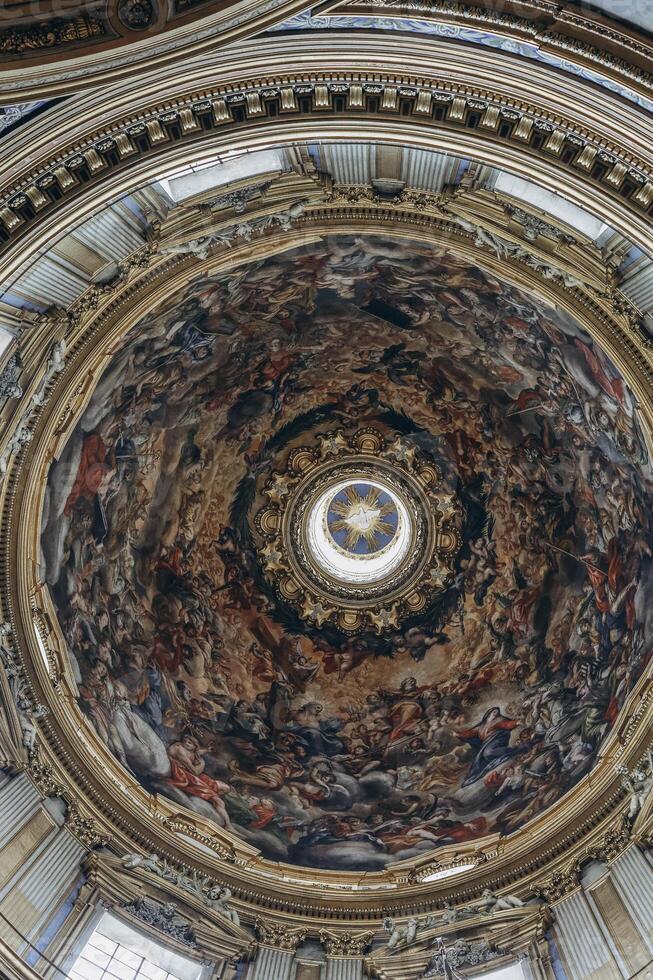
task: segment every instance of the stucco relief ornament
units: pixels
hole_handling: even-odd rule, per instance
[[[20,454],[21,450],[33,439],[33,433],[30,427],[30,421],[32,413],[32,407],[31,405],[22,415],[12,435],[0,456],[0,483],[3,481],[7,474],[12,459]]]
[[[44,375],[38,387],[31,397],[31,402],[34,407],[40,407],[44,403],[48,387],[53,379],[64,370],[65,366],[66,348],[66,341],[62,339],[53,344]]]
[[[59,798],[64,802],[66,808],[65,827],[87,848],[103,847],[110,844],[113,838],[109,835],[100,832],[92,818],[87,815],[77,800],[71,797],[70,790],[62,783],[58,782],[52,766],[47,763],[40,762],[37,757],[30,761],[27,771],[42,797]]]
[[[234,863],[237,859],[233,847],[214,834],[201,833],[193,821],[176,814],[174,818],[166,817],[163,822],[168,827],[176,833],[186,835],[191,837],[215,852],[222,859],[230,863]]]
[[[443,976],[455,979],[456,974],[447,969],[447,965],[454,971],[461,967],[468,966],[476,966],[501,957],[506,954],[506,950],[501,949],[484,940],[477,942],[471,942],[461,937],[455,941],[451,946],[445,947],[441,939],[436,940],[436,948],[422,976],[424,977]]]
[[[446,901],[441,912],[442,922],[446,925],[452,925],[460,922],[465,919],[475,917],[478,913],[476,909],[469,906],[459,907],[452,906],[450,902]]]
[[[44,404],[48,388],[51,382],[65,367],[66,342],[62,339],[54,343],[44,374],[37,388],[32,394],[28,406],[23,413],[12,435],[0,456],[0,482],[2,482],[7,474],[12,458],[19,455],[23,448],[32,441],[33,435],[31,424],[37,409]]]
[[[198,944],[194,934],[188,923],[178,914],[176,904],[171,902],[160,904],[149,898],[139,896],[121,906],[123,910],[130,913],[143,922],[156,928],[183,945],[193,948],[198,948]]]
[[[22,736],[22,744],[30,760],[35,758],[38,746],[38,730],[37,721],[47,715],[49,710],[46,706],[37,702],[32,695],[19,658],[15,651],[13,641],[13,632],[10,625],[3,622],[0,626],[0,662],[3,666],[9,687],[15,705]]]
[[[617,857],[629,845],[631,838],[631,823],[624,818],[621,822],[607,830],[596,844],[588,848],[586,852],[588,856],[604,862],[610,861]]]
[[[176,869],[165,860],[154,853],[147,855],[132,852],[122,856],[121,865],[127,871],[144,870],[172,884],[193,895],[210,908],[224,916],[236,926],[240,926],[240,921],[237,911],[228,904],[232,894],[228,888],[218,885],[207,876],[200,876],[196,872],[190,875]]]
[[[67,813],[64,826],[87,848],[94,848],[107,846],[112,840],[112,836],[101,833],[91,818],[85,814],[76,800],[66,799]]]
[[[17,351],[8,361],[0,377],[0,398],[20,398],[23,393],[23,389],[19,383],[19,379],[22,372],[22,362],[19,354]]]
[[[228,207],[233,208],[236,214],[241,214],[245,212],[247,204],[251,201],[261,198],[269,189],[272,184],[272,180],[266,182],[218,196],[210,200],[199,204],[198,209],[203,212],[213,212]]]
[[[258,547],[262,567],[282,598],[294,606],[302,616],[319,627],[329,621],[348,634],[372,629],[379,634],[396,630],[403,617],[425,610],[436,594],[449,586],[453,579],[453,563],[460,544],[461,505],[454,490],[448,487],[437,463],[423,454],[407,439],[396,437],[387,440],[381,432],[368,426],[347,436],[343,430],[317,434],[315,445],[299,446],[290,452],[284,470],[272,473],[261,490],[270,503],[259,510],[254,521],[262,539]]]
[[[509,910],[523,907],[525,903],[519,898],[513,895],[498,895],[487,887],[483,892],[478,905],[481,911],[485,914],[491,914],[495,912]]]
[[[306,201],[301,200],[296,202],[289,207],[277,213],[232,224],[186,242],[160,247],[161,254],[171,254],[192,255],[201,260],[206,259],[215,246],[231,247],[232,242],[241,239],[247,242],[251,241],[253,237],[262,234],[275,227],[279,227],[285,231],[290,230],[294,222],[304,214],[307,205]]]
[[[235,909],[230,906],[230,900],[232,896],[231,890],[223,886],[215,885],[206,890],[205,895],[206,902],[211,908],[224,916],[231,921],[234,925],[239,926],[240,922],[239,916]]]
[[[149,872],[164,880],[176,884],[178,877],[178,873],[163,859],[154,853],[147,855],[142,855],[135,852],[130,852],[122,857],[121,862],[122,867],[126,870],[132,870],[141,869]]]
[[[143,30],[151,24],[156,15],[155,7],[151,0],[120,0],[117,9],[119,19],[124,26],[132,30]]]
[[[563,898],[580,886],[581,866],[579,860],[574,860],[565,868],[557,870],[544,882],[534,887],[534,893],[547,902],[553,902]]]

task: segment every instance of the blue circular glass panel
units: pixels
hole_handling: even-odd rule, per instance
[[[326,517],[327,529],[335,544],[347,554],[361,556],[372,555],[384,549],[391,543],[397,532],[399,524],[399,516],[396,505],[391,495],[379,487],[363,482],[353,482],[335,493],[329,505]]]

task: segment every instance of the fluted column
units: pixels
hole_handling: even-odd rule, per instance
[[[0,931],[10,944],[23,953],[30,947],[20,936],[33,942],[41,933],[71,887],[79,872],[80,863],[85,852],[84,847],[64,829],[60,829],[50,837],[29,866],[22,868],[20,874],[0,902],[0,911],[15,927],[15,932],[2,919]]]
[[[342,932],[334,934],[323,929],[320,933],[320,939],[327,953],[327,959],[326,980],[362,980],[363,974],[363,954],[372,941],[373,933],[369,932],[361,933]]]
[[[42,805],[39,795],[29,779],[23,774],[4,783],[0,791],[0,909],[7,894],[37,859],[50,840],[58,832],[58,822],[46,806]],[[1,935],[11,941],[7,933],[2,930]]]
[[[25,773],[21,774],[13,778],[7,778],[0,786],[0,850],[4,847],[17,831],[22,826],[30,819],[39,807],[40,797],[34,786]]]
[[[330,957],[327,960],[326,980],[361,980],[363,975],[362,968],[362,959]]]
[[[611,867],[613,878],[618,889],[630,914],[637,925],[649,951],[653,954],[653,869],[638,846],[633,844],[615,860]]]
[[[253,980],[289,980],[294,957],[294,952],[263,946],[259,946],[258,954],[256,959]]]
[[[622,975],[617,965],[584,893],[579,888],[555,906],[554,936],[569,980],[621,980]]]
[[[295,952],[299,943],[306,937],[306,929],[293,928],[274,923],[267,923],[257,918],[255,925],[259,946],[252,976],[252,980],[290,980]]]

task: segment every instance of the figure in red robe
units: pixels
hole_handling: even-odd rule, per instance
[[[78,499],[83,498],[92,499],[97,493],[106,475],[112,469],[107,460],[108,454],[107,448],[99,435],[95,433],[86,437],[83,446],[77,476],[66,502],[64,509],[64,515],[69,518]]]

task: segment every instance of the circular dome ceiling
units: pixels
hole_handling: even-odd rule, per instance
[[[575,321],[447,251],[371,238],[334,237],[243,266],[225,276],[199,278],[133,327],[111,360],[50,475],[43,514],[43,564],[77,680],[80,706],[99,737],[144,786],[217,821],[276,861],[343,870],[371,870],[495,832],[508,834],[550,806],[591,770],[626,698],[648,662],[651,633],[651,471],[636,401],[614,365]]]

